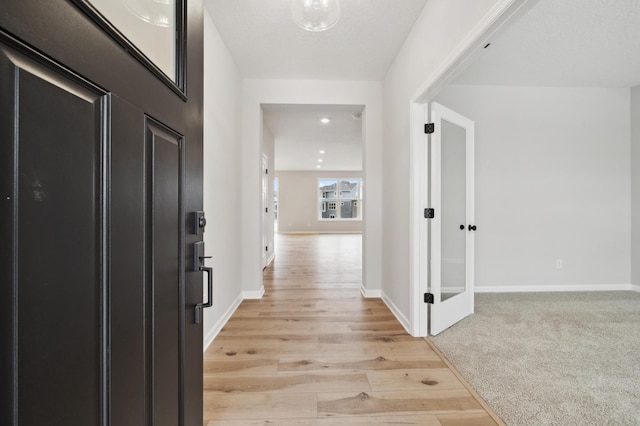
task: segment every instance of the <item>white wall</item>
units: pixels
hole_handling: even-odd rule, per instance
[[[640,85],[631,89],[631,105],[630,109],[631,133],[631,174],[632,178],[631,182],[632,206],[631,261],[631,281],[637,291],[640,291]]]
[[[390,68],[383,82],[383,105],[384,109],[382,155],[382,194],[384,205],[394,207],[384,210],[382,221],[382,281],[385,300],[404,325],[409,329],[410,307],[410,210],[410,106],[414,95],[431,75],[444,63],[448,56],[465,38],[494,6],[510,2],[506,0],[429,0]]]
[[[476,287],[500,291],[509,286],[564,286],[568,289],[630,284],[630,152],[629,89],[536,88],[475,86],[449,86],[435,100],[475,121],[476,147]],[[563,269],[556,269],[556,259],[563,259]]]
[[[243,187],[241,191],[242,201],[243,253],[242,257],[243,271],[242,279],[245,295],[260,296],[263,290],[261,260],[261,240],[262,236],[260,208],[261,190],[260,170],[261,166],[263,121],[261,104],[318,104],[341,105],[364,105],[363,118],[363,148],[364,178],[366,182],[364,197],[367,201],[363,223],[363,282],[367,290],[378,290],[381,285],[381,226],[382,196],[380,190],[381,180],[382,95],[380,82],[346,81],[307,81],[246,79],[243,81],[242,112],[242,162]]]
[[[319,220],[318,191],[318,178],[359,178],[363,175],[361,171],[343,171],[337,172],[325,171],[321,172],[311,171],[277,171],[276,176],[279,180],[279,233],[362,233],[362,220],[354,220],[339,221],[331,220]]]
[[[214,306],[204,310],[204,338],[206,347],[241,301],[241,235],[242,225],[240,212],[242,208],[241,202],[242,182],[240,162],[241,136],[240,120],[241,116],[241,78],[234,62],[219,35],[207,11],[205,9],[204,24],[204,126],[204,207],[207,219],[207,224],[204,236],[207,255],[214,256],[206,262],[214,268]]]

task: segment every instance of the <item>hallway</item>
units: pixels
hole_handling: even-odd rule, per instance
[[[424,339],[412,338],[380,299],[365,299],[360,295],[361,271],[361,235],[281,235],[276,235],[276,259],[264,272],[265,295],[262,300],[244,301],[204,354],[204,425],[304,425],[387,424],[396,422],[419,425],[492,425],[497,424],[479,402]]]

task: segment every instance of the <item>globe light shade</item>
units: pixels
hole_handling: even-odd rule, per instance
[[[339,0],[292,0],[291,9],[293,21],[299,26],[307,31],[316,32],[324,31],[330,29],[337,23],[341,16]]]
[[[162,27],[172,27],[175,23],[175,0],[121,0],[131,13],[143,21],[155,26]]]

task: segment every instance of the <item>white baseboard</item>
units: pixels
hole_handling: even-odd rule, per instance
[[[216,337],[240,305],[243,300],[241,293],[233,302],[226,311],[219,319],[216,323],[206,334],[203,339],[203,351],[206,351]]]
[[[631,290],[636,292],[640,292],[640,285],[631,285]]]
[[[262,286],[260,290],[254,291],[243,291],[242,294],[243,299],[252,300],[257,299],[261,299],[263,296],[265,292],[264,286]]]
[[[519,286],[515,285],[509,286],[475,286],[475,293],[501,293],[524,292],[577,292],[600,291],[629,291],[633,290],[633,287],[640,289],[640,286],[635,286],[628,284],[603,284],[599,285],[527,285]]]
[[[378,289],[379,290],[371,290],[361,286],[360,291],[364,298],[381,298],[382,296],[382,290]]]
[[[203,351],[207,349],[240,305],[244,299],[261,299],[265,292],[264,286],[259,291],[244,291],[236,298],[226,311],[219,319],[216,323],[206,334],[203,338]]]
[[[410,323],[408,320],[391,300],[383,291],[382,293],[382,299],[387,306],[398,320],[407,332],[407,333],[411,334],[411,330]]]

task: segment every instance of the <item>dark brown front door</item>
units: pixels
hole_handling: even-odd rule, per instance
[[[128,426],[126,425],[202,425],[202,326],[194,322],[194,307],[202,301],[202,273],[192,271],[192,245],[202,237],[194,234],[192,213],[202,208],[202,1],[177,2],[183,5],[185,44],[178,50],[184,65],[173,86],[140,59],[80,1],[4,0],[0,11],[0,425]]]

